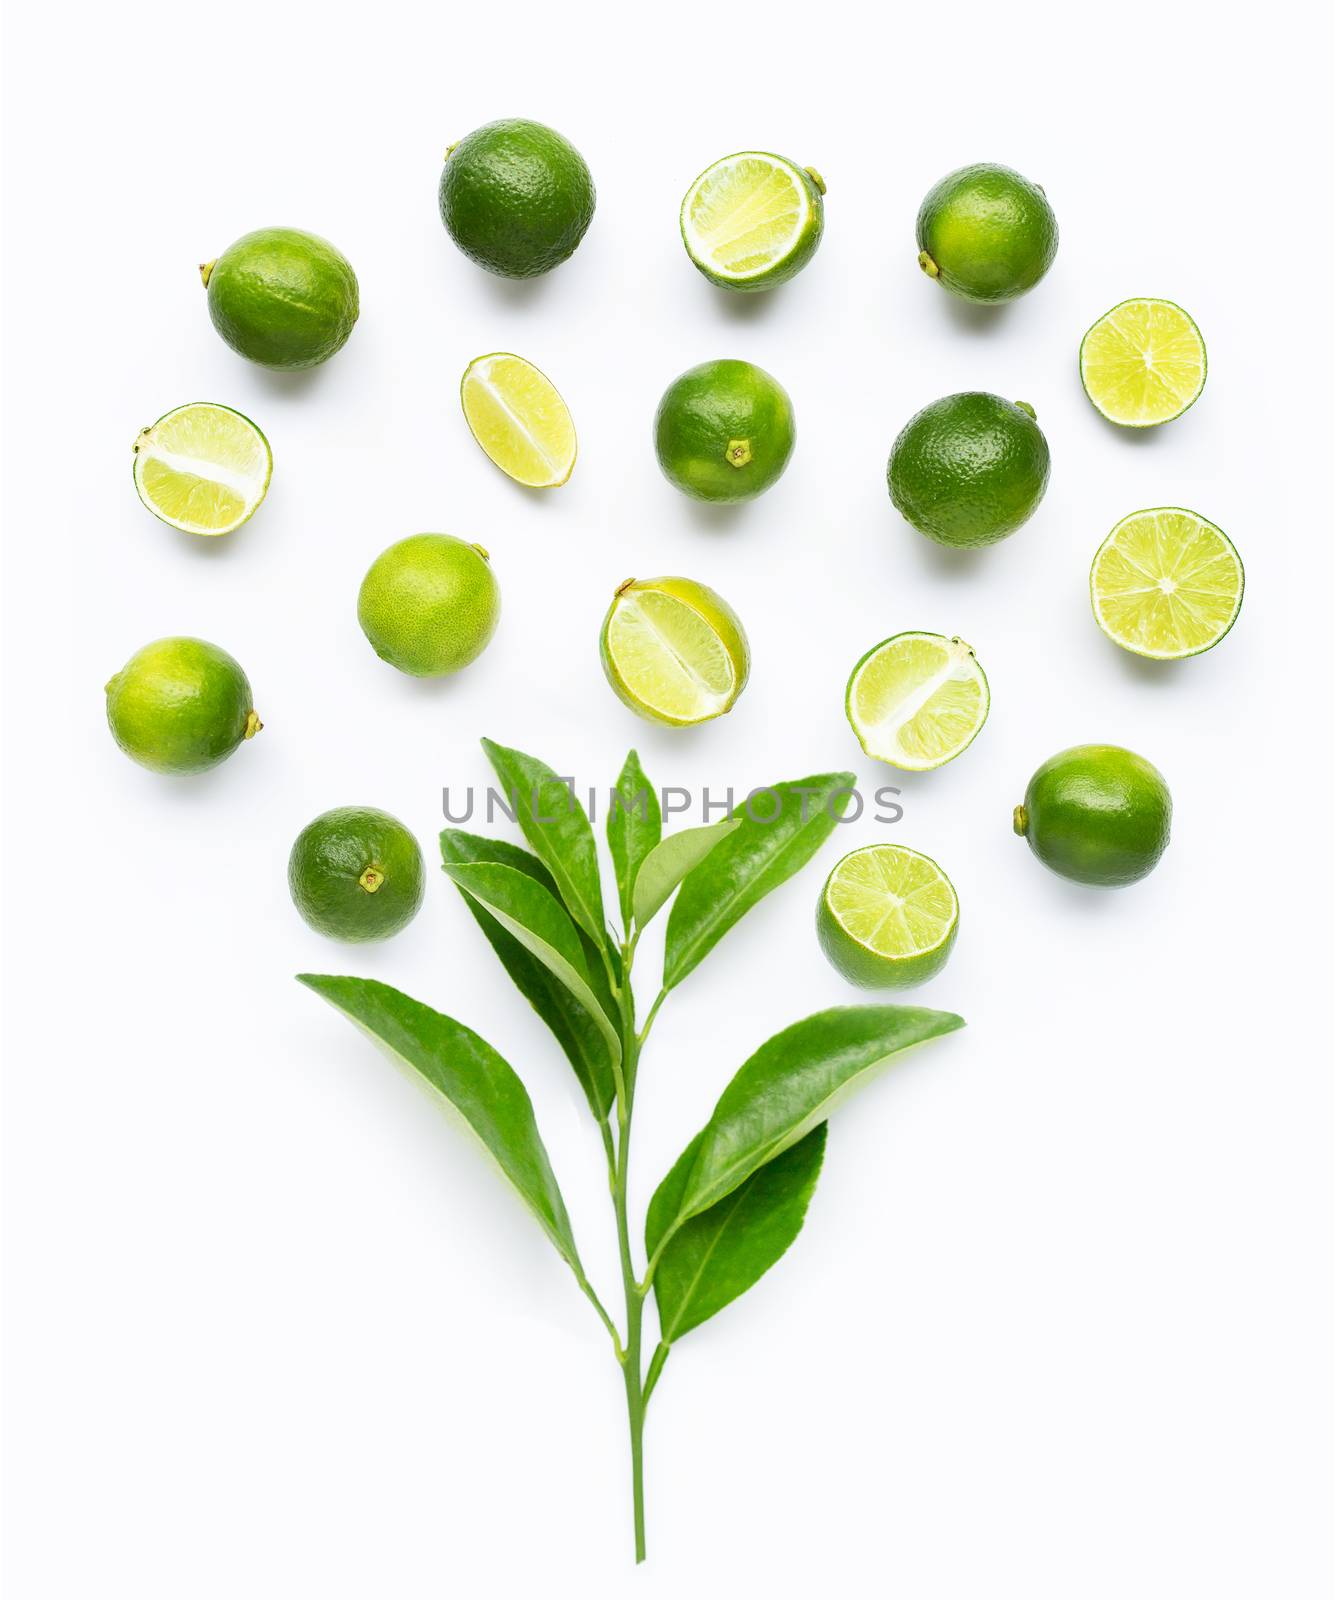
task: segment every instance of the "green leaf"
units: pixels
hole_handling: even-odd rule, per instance
[[[551,872],[560,897],[579,926],[596,942],[602,942],[605,932],[601,890],[594,836],[587,816],[568,785],[541,761],[483,738],[482,745],[505,791],[504,798],[515,805],[516,819],[530,845]]]
[[[349,1018],[396,1060],[412,1069],[458,1111],[510,1181],[558,1251],[584,1283],[584,1275],[565,1205],[535,1120],[532,1104],[521,1080],[499,1054],[471,1029],[382,983],[353,977],[300,974],[298,979]]]
[[[825,1010],[793,1025],[766,1041],[734,1075],[702,1132],[696,1158],[682,1186],[675,1215],[664,1223],[660,1241],[667,1240],[678,1227],[730,1194],[762,1166],[799,1141],[843,1100],[900,1051],[965,1025],[956,1014],[912,1007],[852,1006]]]
[[[740,827],[737,817],[730,817],[714,824],[680,830],[662,841],[648,854],[636,878],[633,905],[635,923],[642,928],[650,921],[688,874],[705,859],[719,842]]]
[[[515,939],[478,900],[461,888],[459,893],[512,980],[552,1032],[576,1074],[597,1121],[604,1122],[615,1100],[615,1081],[607,1041],[598,1024],[562,981]],[[449,865],[490,860],[526,873],[551,893],[556,893],[550,875],[534,855],[510,842],[448,829],[441,834],[442,860]],[[591,986],[605,1008],[606,980],[597,958],[589,962]]]
[[[617,877],[620,905],[624,924],[630,924],[633,908],[633,889],[643,862],[659,842],[661,835],[661,815],[658,797],[645,776],[636,751],[630,750],[611,796],[606,826],[607,838]]]
[[[716,1205],[682,1223],[669,1239],[657,1263],[653,1281],[663,1344],[669,1344],[711,1317],[752,1286],[780,1259],[799,1233],[820,1172],[828,1127],[824,1121],[760,1168]],[[646,1252],[653,1257],[679,1209],[689,1174],[699,1153],[704,1131],[689,1144],[652,1198],[646,1220]]]
[[[733,812],[741,825],[685,877],[670,915],[666,938],[663,983],[666,990],[680,983],[743,915],[808,861],[832,831],[855,783],[853,773],[839,772],[774,785],[751,798],[752,816],[746,804]]]

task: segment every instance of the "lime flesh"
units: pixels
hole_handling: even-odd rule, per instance
[[[1109,422],[1128,427],[1153,427],[1177,418],[1193,405],[1205,385],[1207,366],[1205,345],[1195,322],[1179,307],[1169,300],[1144,298],[1124,301],[1100,318],[1088,331],[1080,344],[1079,363],[1083,387],[1092,404]]]
[[[321,814],[302,830],[291,849],[288,871],[290,893],[299,912],[311,927],[326,936],[350,943],[387,938],[411,922],[420,907],[424,892],[424,863],[417,841],[405,826],[388,813],[372,807],[343,807]]]
[[[748,644],[739,619],[724,599],[706,586],[684,578],[662,578],[638,582],[630,580],[619,588],[603,624],[600,655],[610,684],[625,704],[645,718],[672,726],[690,726],[722,715],[732,708],[747,681],[750,663]]]
[[[266,438],[248,418],[232,409],[212,403],[191,403],[172,410],[141,431],[134,444],[134,483],[143,505],[162,521],[179,530],[205,536],[227,534],[248,521],[265,497],[272,473],[272,455]]]
[[[516,482],[532,488],[557,487],[569,480],[577,455],[576,433],[569,411],[554,385],[535,367],[517,355],[496,352],[475,359],[466,370],[461,385],[461,403],[472,435],[494,464]]]
[[[959,910],[956,893],[948,878],[930,858],[900,845],[874,844],[853,851],[836,864],[823,889],[817,919],[819,941],[832,964],[851,982],[866,988],[901,988],[924,982],[943,968],[956,939]]]
[[[725,157],[697,177],[683,199],[679,225],[688,255],[703,275],[718,286],[744,291],[770,288],[793,277],[812,258],[823,233],[825,187],[818,175],[781,157],[764,152],[748,151]]]
[[[1244,569],[1233,544],[1220,529],[1192,511],[1163,507],[1132,513],[1114,528],[1094,557],[1090,577],[1091,602],[1096,621],[1110,639],[1132,653],[1153,659],[1172,660],[1199,654],[1218,644],[1232,628],[1241,607],[1244,588]]]
[[[941,766],[961,753],[975,738],[988,715],[990,699],[987,681],[971,647],[962,640],[928,633],[905,633],[886,640],[865,654],[853,671],[846,692],[846,715],[866,754],[903,770],[922,771]]]

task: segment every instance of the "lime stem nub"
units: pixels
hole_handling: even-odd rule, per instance
[[[928,252],[921,250],[918,255],[918,264],[923,272],[931,278],[936,279],[939,275],[939,269],[937,264]]]
[[[263,728],[263,724],[254,709],[248,712],[243,734],[244,739],[251,739]]]
[[[471,546],[480,556],[483,559],[490,562],[490,555],[487,549],[480,544],[475,543]]]
[[[1036,412],[1033,406],[1024,401],[1014,401],[1014,406],[1028,415],[1032,420],[1036,420]]]
[[[633,577],[630,577],[617,586],[614,597],[621,596],[635,584],[637,580]]]
[[[1024,837],[1027,832],[1029,820],[1027,811],[1024,805],[1019,805],[1014,808],[1013,817],[1013,827],[1016,835]]]
[[[203,284],[207,289],[213,268],[216,264],[216,259],[199,264],[199,273]]]
[[[385,875],[376,865],[369,865],[359,877],[357,881],[362,888],[370,894],[375,893],[383,883]]]
[[[822,176],[815,168],[808,166],[803,169],[805,173],[809,176],[817,189],[819,194],[824,196],[827,191],[827,186]]]
[[[752,459],[750,440],[743,440],[733,439],[728,442],[725,453],[726,459],[731,466],[740,469],[750,463]]]

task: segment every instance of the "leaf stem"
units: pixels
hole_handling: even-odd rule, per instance
[[[646,1375],[642,1393],[642,1408],[647,1407],[651,1395],[670,1353],[670,1345],[661,1340],[652,1357]]]
[[[612,1339],[616,1358],[621,1363],[626,1359],[620,1334],[593,1287],[579,1271],[576,1275],[579,1286],[596,1311]]]
[[[630,1437],[635,1558],[638,1563],[645,1559],[645,1532],[643,1462],[644,1397],[641,1364],[641,1333],[644,1296],[633,1265],[627,1207],[630,1143],[636,1067],[641,1042],[637,1035],[630,981],[631,956],[635,941],[623,945],[623,982],[619,1002],[621,1016],[626,1092],[618,1101],[618,1135],[613,1194],[627,1318],[625,1352],[622,1360]]]

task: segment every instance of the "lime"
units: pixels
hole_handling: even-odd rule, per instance
[[[729,712],[747,683],[751,652],[740,620],[724,599],[709,587],[685,578],[668,577],[642,581],[628,580],[619,587],[604,622],[601,637],[601,657],[608,681],[621,700],[642,717],[673,726],[693,725]]]
[[[500,614],[500,592],[485,549],[446,534],[421,533],[399,541],[381,553],[366,574],[358,594],[358,621],[379,657],[406,674],[422,677],[448,675],[468,665],[484,650],[495,630]]]
[[[853,669],[846,691],[846,715],[866,755],[905,770],[922,771],[941,766],[961,753],[973,740],[987,719],[990,701],[989,687],[972,648],[959,638],[908,631],[888,639],[868,651]]]
[[[1130,427],[1148,427],[1174,420],[1194,404],[1206,383],[1207,363],[1205,344],[1195,323],[1180,307],[1164,299],[1129,299],[1112,308],[1088,330],[1081,343],[1079,357],[1081,380],[1086,394],[1100,414],[1113,423]]]
[[[567,259],[578,248],[595,210],[595,190],[589,169],[578,151],[562,135],[538,122],[508,118],[482,126],[448,150],[438,190],[441,221],[460,250],[483,268],[504,277],[527,278],[544,274]]]
[[[334,246],[321,237],[298,229],[269,227],[242,236],[217,259],[200,267],[214,327],[235,351],[260,365],[286,371],[316,366],[335,354],[347,341],[359,314],[358,282],[350,264]]]
[[[266,438],[248,418],[228,407],[210,403],[192,403],[174,409],[140,432],[134,444],[134,483],[143,505],[161,520],[182,531],[209,536],[229,533],[250,519],[266,495],[272,472],[272,455]]]
[[[778,382],[762,369],[744,361],[726,359],[704,363],[685,372],[670,385],[660,401],[655,420],[655,444],[660,465],[668,480],[687,495],[718,504],[751,499],[772,486],[783,473],[794,447],[795,429],[790,399]]]
[[[424,895],[424,857],[413,835],[394,816],[372,807],[342,807],[325,812],[306,826],[296,838],[289,857],[288,878],[292,899],[303,918],[317,932],[348,943],[387,938],[404,928],[418,912]]]
[[[106,685],[108,723],[115,741],[128,756],[151,770],[164,773],[196,773],[215,766],[261,729],[247,676],[231,655],[211,643],[191,637],[167,637],[141,648]]]
[[[824,182],[817,173],[768,152],[747,151],[722,158],[699,175],[688,190],[680,210],[680,229],[689,257],[706,278],[719,287],[745,291],[767,289],[791,279],[808,263],[820,242],[824,224]]]
[[[837,863],[827,880],[817,906],[818,940],[831,963],[848,981],[862,987],[886,989],[910,987],[930,979],[944,967],[957,936],[958,900],[951,882],[934,861],[916,851],[894,844],[875,844],[854,850]]]
[[[1090,573],[1091,602],[1097,623],[1112,641],[1137,655],[1170,661],[1199,654],[1218,644],[1232,628],[1241,607],[1244,588],[1244,568],[1232,543],[1219,528],[1191,511],[1169,506],[1132,513],[1118,524],[1097,551]]]
[[[476,358],[466,370],[461,385],[461,399],[465,417],[473,436],[495,465],[515,481],[531,488],[559,487],[569,479],[577,457],[576,433],[570,413],[555,386],[536,368],[515,354],[495,353]]]
[[[996,543],[1015,531],[1035,512],[1044,494],[1050,472],[1049,448],[1031,407],[1024,402],[1012,403],[989,393],[969,392],[944,397],[915,414],[893,443],[887,470],[888,487],[896,509],[919,531],[939,543],[960,549]]]
[[[919,211],[916,228],[920,269],[958,296],[980,304],[1010,301],[1032,289],[1050,269],[1058,247],[1057,221],[1042,188],[1006,166],[984,163],[963,167],[940,180],[927,194]]]
[[[1110,745],[1084,745],[1065,750],[1044,763],[1031,778],[1023,804],[1014,809],[1014,832],[1025,837],[1035,855],[1056,873],[1082,883],[1111,887],[1134,883],[1152,871],[1170,840],[1171,798],[1164,778],[1150,762],[1126,749]]]

